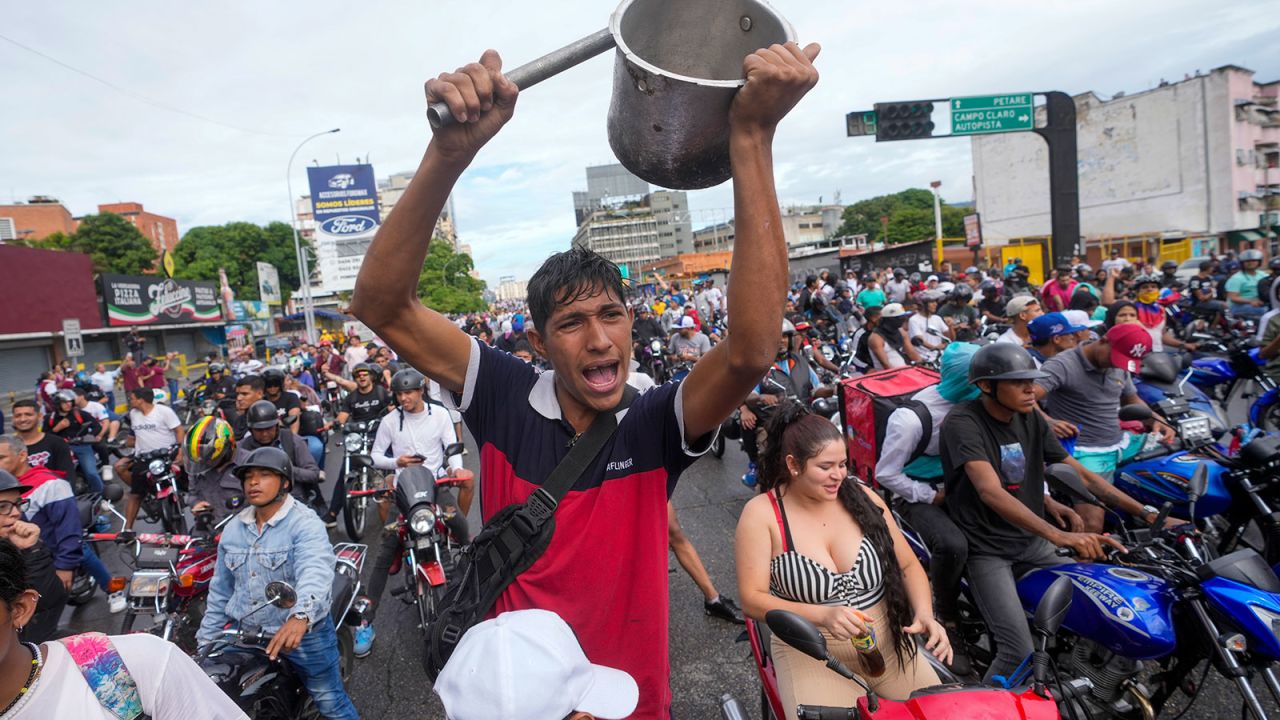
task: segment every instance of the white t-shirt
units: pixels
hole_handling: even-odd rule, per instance
[[[719,310],[722,308],[724,296],[722,290],[718,287],[713,286],[713,287],[706,291],[710,304],[714,309]]]
[[[116,379],[120,371],[113,371],[95,372],[90,376],[90,380],[101,390],[105,393],[113,391]]]
[[[457,441],[449,411],[446,407],[426,402],[424,409],[417,413],[402,413],[397,410],[388,413],[380,424],[370,453],[375,467],[384,470],[395,470],[397,476],[403,468],[397,467],[396,460],[403,455],[421,454],[424,458],[423,465],[434,472],[445,465],[444,447]],[[462,469],[462,460],[459,455],[447,457],[448,469]],[[389,458],[385,453],[388,449],[393,453]]]
[[[247,715],[209,679],[201,669],[175,645],[150,634],[129,634],[110,638],[136,683],[144,711],[155,720],[247,720]],[[79,720],[116,720],[101,704],[64,646],[58,642],[48,642],[44,667],[30,691],[7,717],[13,720],[45,720],[65,718]]]
[[[1011,327],[999,336],[996,341],[998,343],[1007,343],[1014,344],[1025,347],[1023,339],[1018,335],[1012,327]]]
[[[172,409],[165,405],[155,404],[150,413],[145,415],[137,409],[131,409],[129,415],[135,440],[135,454],[141,454],[173,445],[181,441],[175,439],[174,429],[181,427],[181,422]]]
[[[368,358],[368,350],[362,345],[353,345],[346,350],[343,355],[347,368],[350,368],[357,364],[366,362]]]
[[[95,401],[87,401],[85,405],[82,409],[87,413],[100,422],[106,424],[109,420],[109,416],[107,410],[102,404]]]
[[[923,337],[931,344],[941,344],[948,329],[945,320],[935,314],[926,318],[923,314],[917,313],[908,318],[908,330],[910,338]],[[941,353],[941,349],[932,349],[925,347],[916,348],[926,360],[933,360]],[[930,329],[934,333],[929,333]]]

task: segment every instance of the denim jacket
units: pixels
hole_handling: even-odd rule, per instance
[[[268,606],[254,614],[248,621],[270,633],[278,630],[291,615],[305,615],[313,626],[329,613],[336,558],[321,519],[289,496],[276,514],[259,532],[255,519],[256,507],[247,507],[225,526],[218,548],[218,560],[209,591],[206,611],[197,639],[202,645],[217,638],[220,630],[230,622],[239,622],[256,606],[265,601],[267,583],[278,580],[288,582],[297,592],[297,603],[291,610]]]

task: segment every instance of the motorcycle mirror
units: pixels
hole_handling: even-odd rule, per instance
[[[1072,467],[1064,463],[1055,463],[1047,467],[1045,471],[1045,477],[1051,488],[1070,497],[1074,500],[1093,505],[1101,505],[1097,499],[1085,486],[1077,471]]]
[[[1153,415],[1151,409],[1144,404],[1124,405],[1119,411],[1118,416],[1119,421],[1133,421],[1144,422],[1151,419]]]
[[[773,634],[793,648],[825,664],[830,656],[827,647],[825,639],[813,624],[796,614],[786,610],[769,610],[766,615],[766,623]]]
[[[267,600],[276,607],[283,609],[289,609],[295,606],[297,601],[297,595],[295,589],[287,583],[282,581],[273,581],[267,585],[265,591]]]
[[[116,483],[108,483],[103,490],[103,497],[107,500],[113,503],[117,502],[123,498],[124,494],[124,490],[122,486]]]
[[[1193,472],[1188,482],[1188,493],[1192,501],[1193,501],[1203,496],[1207,488],[1207,478],[1208,468],[1206,463],[1202,462]]]
[[[1053,582],[1037,604],[1033,624],[1036,631],[1047,637],[1055,636],[1064,620],[1072,602],[1073,586],[1071,580],[1064,576],[1060,576]]]
[[[459,455],[463,453],[465,449],[464,443],[453,443],[445,446],[445,453],[446,457],[450,456]]]

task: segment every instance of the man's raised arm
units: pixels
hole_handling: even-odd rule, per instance
[[[736,236],[727,301],[730,332],[725,339],[696,364],[684,382],[683,403],[686,440],[694,441],[714,429],[738,406],[772,364],[781,332],[783,306],[787,287],[788,259],[773,178],[772,143],[777,124],[816,83],[819,76],[811,63],[821,49],[814,43],[801,50],[794,42],[762,49],[745,58],[743,70],[748,81],[735,97],[730,112],[730,151],[733,179]]]
[[[435,131],[412,182],[376,235],[362,263],[350,307],[352,313],[374,331],[405,360],[450,391],[462,392],[472,341],[448,319],[423,305],[418,298],[418,280],[436,223],[454,185],[480,149],[513,115],[518,89],[501,74],[501,59],[496,51],[487,50],[479,61],[426,82],[426,102],[446,101],[457,123]]]

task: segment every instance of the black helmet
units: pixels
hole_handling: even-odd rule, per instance
[[[953,300],[959,299],[965,302],[969,302],[973,296],[972,288],[968,284],[960,283],[955,286],[947,295],[948,299]]]
[[[275,367],[271,367],[263,370],[262,377],[266,387],[283,387],[285,379],[285,374],[282,369]]]
[[[391,391],[394,393],[413,390],[422,390],[424,386],[425,380],[424,376],[417,370],[411,368],[408,368],[397,371],[392,377],[391,382]]]
[[[1013,343],[997,342],[985,346],[976,351],[972,358],[969,370],[969,383],[976,383],[982,380],[994,381],[1003,380],[1031,380],[1045,378],[1046,374],[1036,368],[1035,362],[1025,349]]]
[[[264,429],[276,426],[280,423],[276,406],[270,401],[265,399],[254,402],[246,413],[249,429]]]
[[[1178,268],[1178,264],[1174,261],[1170,260],[1166,260],[1161,265],[1161,270],[1175,270]]]
[[[281,489],[282,493],[287,492],[287,488],[292,485],[292,463],[288,455],[282,449],[275,447],[262,447],[252,451],[232,472],[243,484],[248,470],[252,468],[260,468],[275,472],[283,477],[285,482]]]
[[[369,373],[372,377],[380,374],[377,370],[375,370],[371,364],[367,362],[363,362],[354,365],[351,372],[353,379],[357,373],[363,372]]]
[[[1273,271],[1280,271],[1280,255],[1271,259],[1268,264],[1269,269]]]

